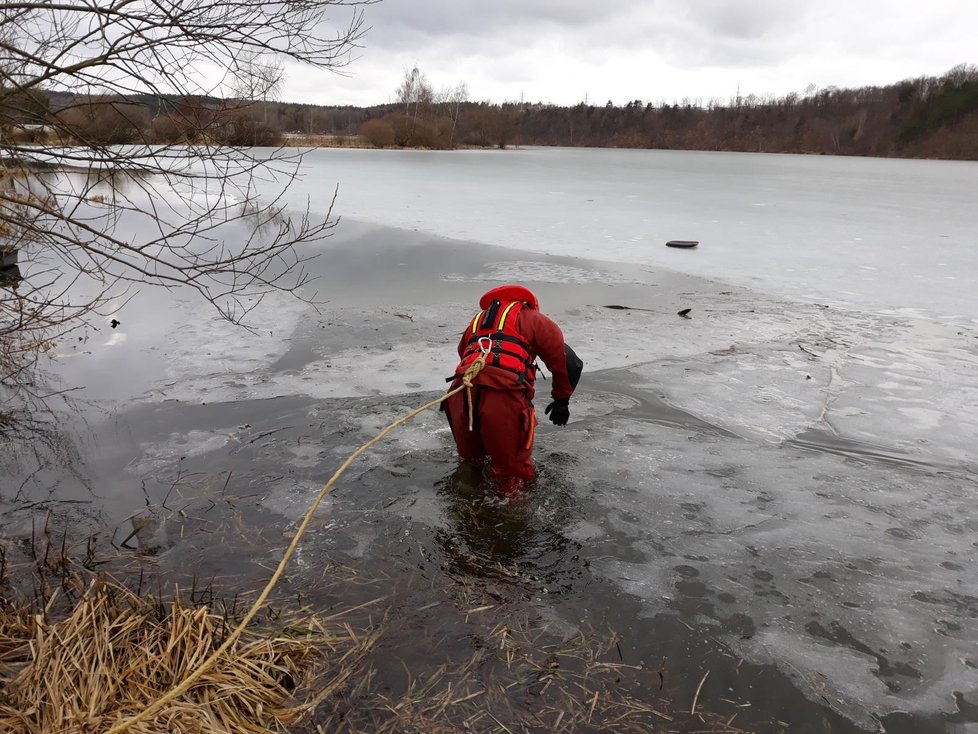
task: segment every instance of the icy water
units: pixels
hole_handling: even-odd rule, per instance
[[[0,485],[5,535],[25,537],[46,513],[129,535],[132,514],[149,511],[159,524],[137,539],[159,564],[230,584],[262,578],[316,492],[349,453],[390,421],[443,391],[460,331],[484,289],[508,280],[528,284],[586,362],[567,428],[541,427],[536,445],[540,479],[518,506],[500,506],[455,464],[450,433],[436,410],[425,414],[357,462],[338,486],[302,546],[282,593],[343,604],[320,587],[336,563],[372,579],[385,578],[404,641],[389,653],[408,660],[429,657],[434,638],[449,652],[467,643],[448,611],[482,607],[491,620],[530,614],[560,636],[584,626],[619,631],[623,661],[654,671],[666,657],[668,689],[687,708],[707,670],[698,705],[764,731],[966,732],[978,725],[978,593],[975,557],[978,402],[978,307],[969,281],[978,270],[978,165],[953,163],[662,152],[538,150],[451,153],[327,150],[310,153],[291,200],[320,210],[339,181],[341,225],[314,262],[319,309],[280,295],[266,300],[251,332],[230,329],[188,295],[144,294],[118,308],[119,328],[106,327],[81,344],[60,345],[54,370],[65,383],[88,385],[63,423],[57,462],[34,474],[29,456]],[[694,251],[666,249],[667,239],[699,239]]]

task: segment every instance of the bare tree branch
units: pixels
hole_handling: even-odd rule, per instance
[[[289,212],[284,196],[301,160],[295,152],[249,148],[262,140],[269,121],[256,119],[253,106],[275,99],[286,60],[338,74],[349,63],[365,32],[363,9],[377,0],[77,0],[70,2],[0,2],[0,255],[15,253],[19,263],[0,270],[0,415],[50,343],[81,327],[106,302],[142,286],[189,287],[201,294],[225,318],[240,323],[265,293],[279,290],[303,296],[311,244],[328,236],[337,222],[331,215],[336,193],[325,209]]]

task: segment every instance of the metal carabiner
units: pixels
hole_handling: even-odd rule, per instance
[[[477,344],[483,356],[487,356],[490,354],[492,346],[492,339],[489,337],[481,337],[477,340]],[[488,346],[483,346],[483,341],[487,342]]]

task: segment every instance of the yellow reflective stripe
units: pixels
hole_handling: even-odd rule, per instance
[[[497,331],[504,331],[505,322],[510,311],[513,307],[517,305],[517,302],[511,302],[504,310],[497,324]]]
[[[480,311],[475,317],[472,323],[471,329],[473,334],[477,333],[478,328],[478,324],[484,312]]]

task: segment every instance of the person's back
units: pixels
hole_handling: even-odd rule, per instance
[[[551,375],[551,393],[553,400],[545,412],[556,425],[565,425],[569,417],[569,399],[574,390],[567,364],[580,370],[580,362],[565,344],[560,328],[540,311],[536,297],[525,286],[509,285],[490,290],[480,298],[480,311],[472,320],[459,341],[458,350],[460,359],[452,386],[457,388],[467,367],[480,356],[485,357],[485,365],[473,381],[470,412],[466,390],[450,398],[443,404],[461,459],[478,462],[488,459],[490,472],[506,495],[521,489],[524,483],[536,476],[531,453],[537,419],[532,402],[535,392],[536,359],[541,358]]]

